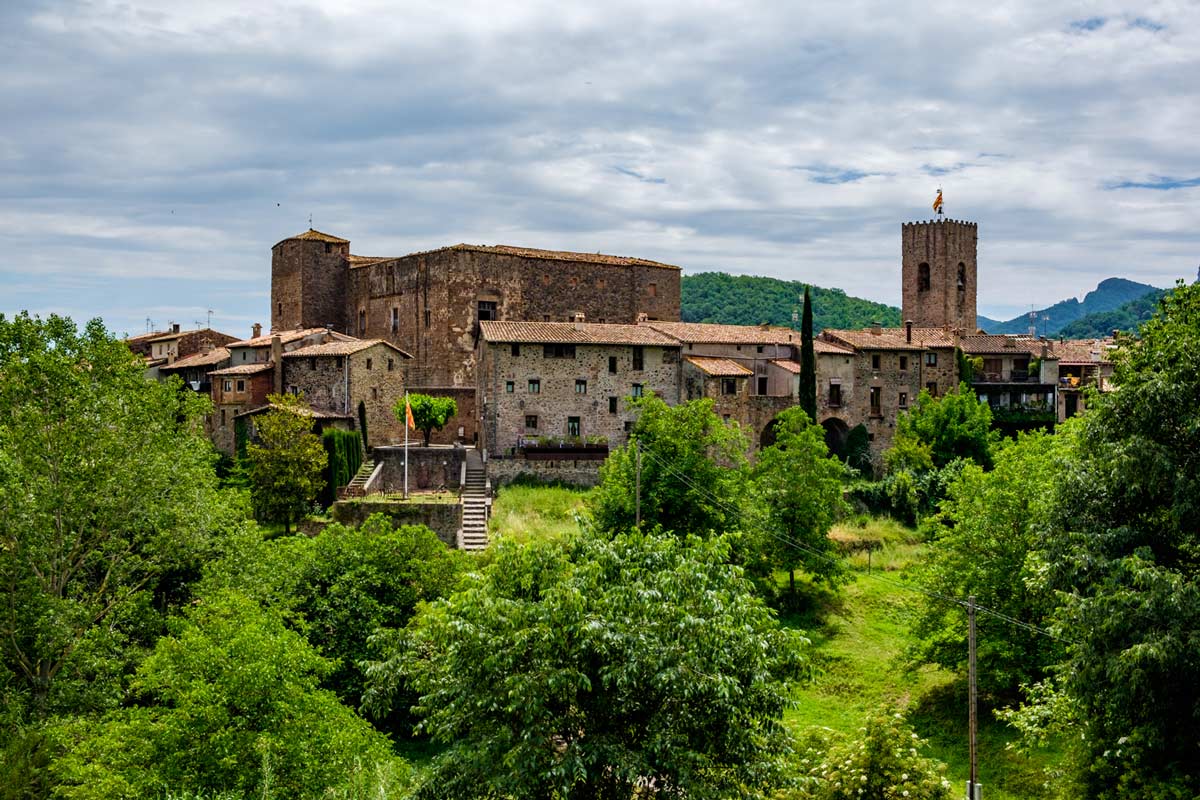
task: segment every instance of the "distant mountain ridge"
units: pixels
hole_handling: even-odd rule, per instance
[[[1072,297],[1035,312],[1038,335],[1057,336],[1067,326],[1089,315],[1115,311],[1126,304],[1153,294],[1160,296],[1164,290],[1151,285],[1115,277],[1102,280],[1095,290],[1087,293],[1082,301]],[[976,317],[978,327],[992,334],[1004,333],[1011,334],[1028,333],[1031,323],[1029,315],[1023,314],[1006,321],[1000,321],[981,316]]]
[[[805,283],[760,276],[733,276],[719,271],[682,276],[681,291],[681,314],[683,321],[746,325],[768,324],[787,326],[792,325],[792,312],[801,308]],[[899,326],[902,321],[900,308],[849,296],[842,290],[810,286],[814,319],[814,331],[825,329],[862,328],[876,322],[886,326]]]
[[[1142,324],[1151,318],[1158,308],[1159,302],[1172,290],[1156,290],[1120,306],[1113,310],[1089,314],[1074,321],[1065,326],[1058,332],[1059,336],[1074,339],[1110,337],[1114,331],[1137,334]]]

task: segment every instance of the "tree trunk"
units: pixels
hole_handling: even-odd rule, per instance
[[[796,591],[795,582],[795,570],[790,568],[789,573],[789,586],[791,594],[794,595]]]

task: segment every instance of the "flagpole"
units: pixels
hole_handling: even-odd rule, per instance
[[[405,434],[404,467],[404,499],[408,500],[408,458],[409,436],[409,427],[408,423],[409,413],[409,405],[408,394],[406,390],[405,395],[405,422],[404,426]]]

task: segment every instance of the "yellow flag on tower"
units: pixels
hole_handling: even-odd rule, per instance
[[[405,399],[406,415],[406,420],[408,428],[416,430],[416,428],[411,406],[406,395]]]
[[[940,188],[932,205],[933,210],[940,211],[943,203],[942,192]]]

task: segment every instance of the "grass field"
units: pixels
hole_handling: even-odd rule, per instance
[[[578,530],[576,515],[582,512],[590,490],[554,485],[511,484],[499,488],[494,501],[492,515],[489,525],[489,534],[494,542],[502,539],[524,542],[537,538],[557,537]]]

